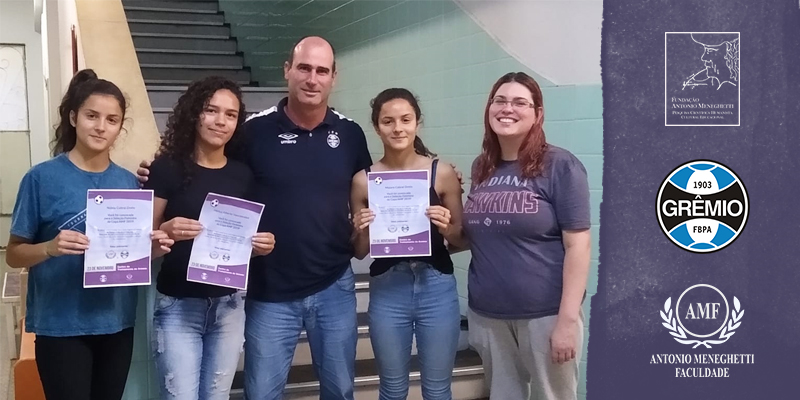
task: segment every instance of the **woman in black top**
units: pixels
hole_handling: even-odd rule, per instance
[[[408,393],[409,369],[413,337],[415,336],[421,367],[422,394],[425,400],[451,399],[451,378],[460,330],[460,316],[456,282],[453,272],[453,264],[444,241],[457,247],[465,246],[461,225],[462,204],[460,183],[451,165],[440,163],[416,135],[422,116],[416,99],[407,89],[386,89],[372,101],[372,123],[384,146],[384,157],[365,171],[361,171],[354,176],[351,195],[351,208],[354,212],[354,244],[357,258],[364,258],[369,251],[369,232],[367,228],[374,219],[374,213],[368,208],[367,172],[414,170],[430,170],[431,183],[429,192],[431,207],[425,212],[431,221],[432,256],[423,257],[398,257],[376,259],[371,266],[369,318],[371,340],[380,375],[380,400],[405,399]]]
[[[218,77],[209,77],[193,83],[179,99],[169,119],[158,156],[151,165],[146,187],[155,190],[154,225],[167,232],[175,241],[173,251],[165,257],[157,281],[157,297],[155,302],[153,346],[160,379],[161,399],[227,399],[243,345],[244,318],[243,296],[237,289],[187,281],[187,268],[194,239],[203,229],[198,219],[208,192],[239,198],[247,198],[254,175],[247,166],[225,156],[237,136],[237,127],[244,123],[245,113],[240,88],[232,81]],[[274,237],[269,233],[257,233],[252,239],[254,255],[268,255],[274,245]]]

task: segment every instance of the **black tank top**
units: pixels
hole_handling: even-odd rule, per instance
[[[435,225],[431,223],[431,232],[432,256],[416,257],[396,257],[375,259],[370,267],[370,276],[377,276],[384,273],[397,264],[404,261],[421,261],[429,264],[439,271],[445,274],[453,274],[453,263],[449,252],[446,247],[444,238]],[[435,159],[432,163],[431,172],[431,185],[429,191],[431,206],[438,205],[443,205],[435,189],[435,181],[437,166],[439,160]],[[370,167],[366,167],[366,172],[370,173]]]

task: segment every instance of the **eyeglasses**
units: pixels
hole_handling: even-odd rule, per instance
[[[517,109],[534,108],[534,104],[523,98],[516,98],[512,100],[504,99],[506,98],[496,97],[497,98],[490,99],[489,103],[500,108],[504,108],[506,105],[511,104],[513,108]]]

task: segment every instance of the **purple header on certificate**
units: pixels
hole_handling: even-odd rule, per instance
[[[245,290],[247,286],[247,282],[248,264],[241,265],[217,265],[216,270],[194,267],[189,269],[187,279],[190,281],[215,285],[219,286]]]
[[[84,288],[148,285],[150,284],[150,256],[145,258],[128,262],[123,262],[108,266],[94,266],[88,267],[84,274]],[[126,257],[123,253],[120,257]],[[114,259],[117,255],[110,257]]]
[[[244,200],[220,195],[209,193],[206,198],[206,202],[209,202],[212,207],[216,207],[219,205],[226,205],[250,211],[256,213],[260,214],[263,210],[264,206],[262,204],[251,202]]]
[[[153,201],[153,192],[150,190],[95,190],[91,189],[87,191],[87,199],[94,199],[96,204],[102,204],[103,201],[108,200],[140,200]]]
[[[387,180],[410,179],[417,180],[428,180],[429,171],[423,170],[418,171],[392,171],[372,172],[368,172],[369,180],[373,181],[378,184],[382,181]]]
[[[408,256],[431,256],[430,235],[430,231],[426,231],[408,236],[399,236],[396,243],[371,244],[370,249],[370,253],[373,258]]]

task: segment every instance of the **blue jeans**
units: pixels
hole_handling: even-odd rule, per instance
[[[416,336],[418,355],[421,367],[422,396],[426,400],[452,400],[451,381],[460,330],[460,311],[455,277],[450,274],[443,274],[426,263],[418,262],[401,262],[388,271],[371,279],[370,286],[369,320],[371,341],[380,376],[379,400],[407,399],[409,384],[409,372],[412,344],[412,336]]]
[[[349,266],[343,276],[326,289],[302,299],[286,302],[275,303],[250,300],[246,303],[245,352],[245,398],[249,400],[282,400],[291,364],[301,331],[305,327],[313,361],[313,366],[320,383],[320,400],[353,400],[354,368],[356,355],[357,325],[355,287],[355,276]]]
[[[177,298],[157,293],[153,320],[154,332],[152,344],[156,366],[158,371],[161,399],[180,400],[217,400],[228,399],[243,345],[244,335],[244,301],[241,293],[215,298]]]

